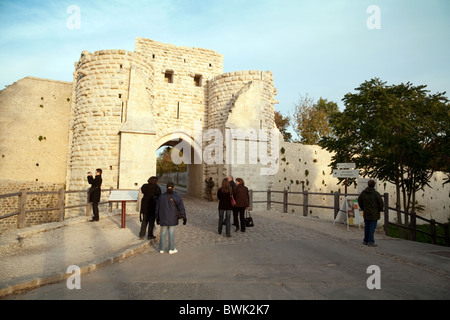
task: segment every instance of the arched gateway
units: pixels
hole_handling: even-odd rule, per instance
[[[213,51],[204,49],[180,47],[137,37],[134,52],[122,50],[105,50],[92,53],[84,51],[75,66],[70,123],[69,159],[66,182],[69,189],[80,189],[86,186],[86,172],[98,168],[103,168],[103,188],[138,188],[152,175],[156,175],[156,149],[168,143],[184,148],[189,170],[189,194],[202,196],[206,177],[212,176],[217,186],[222,178],[230,174],[242,177],[251,188],[264,189],[270,187],[272,174],[278,169],[278,144],[279,134],[274,122],[275,89],[271,72],[253,71],[242,71],[223,74],[223,56]]]

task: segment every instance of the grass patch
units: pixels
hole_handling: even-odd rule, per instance
[[[424,225],[417,225],[416,228],[417,229],[416,234],[416,241],[426,243],[432,243],[432,238],[429,234],[431,234],[431,227],[428,223]],[[399,226],[389,225],[389,236],[397,238],[407,239],[408,240],[412,240],[412,233],[410,230],[398,227]],[[445,228],[440,225],[436,225],[436,235],[438,236],[445,237]],[[448,246],[445,239],[436,237],[436,245]],[[427,233],[427,234],[421,233],[423,232]]]

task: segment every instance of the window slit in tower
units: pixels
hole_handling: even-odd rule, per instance
[[[168,83],[173,83],[173,71],[167,70],[165,73],[164,78],[165,76],[165,82]]]
[[[177,119],[179,119],[180,113],[180,104],[178,101],[177,108]]]

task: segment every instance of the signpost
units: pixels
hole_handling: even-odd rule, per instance
[[[121,221],[121,228],[125,228],[126,222],[126,202],[137,202],[138,198],[138,195],[139,191],[137,190],[111,190],[111,193],[108,201],[111,202],[121,202],[122,204]]]
[[[358,178],[359,176],[359,170],[354,168],[356,168],[356,167],[355,163],[338,163],[337,166],[338,169],[334,169],[333,172],[333,177],[338,178],[345,178],[345,195],[346,197],[347,193],[348,178]]]
[[[348,199],[347,194],[348,178],[359,178],[359,171],[356,167],[355,163],[337,163],[337,169],[333,169],[333,177],[345,179],[345,196],[344,200],[336,217],[333,223],[333,226],[336,221],[346,221],[347,225],[347,230],[349,230],[349,224],[353,225],[355,221],[357,223],[359,228],[360,226],[359,206],[357,199]]]

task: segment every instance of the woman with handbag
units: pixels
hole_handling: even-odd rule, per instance
[[[231,238],[230,229],[230,220],[232,209],[233,209],[232,204],[232,190],[228,178],[224,178],[220,187],[217,192],[217,197],[219,201],[218,209],[219,213],[218,228],[218,234],[222,234],[223,224],[225,222],[226,227],[226,236]],[[224,213],[225,215],[225,221],[224,220]]]
[[[245,215],[245,211],[249,206],[249,193],[248,189],[245,185],[243,178],[236,178],[236,186],[233,190],[233,194],[236,204],[234,207],[233,214],[236,228],[235,232],[239,230],[239,221],[240,225],[241,232],[246,232]]]
[[[155,213],[157,224],[161,226],[160,240],[159,245],[160,253],[165,253],[167,234],[169,239],[169,254],[177,253],[175,246],[175,228],[178,224],[178,219],[183,219],[183,225],[187,223],[185,208],[181,197],[174,191],[175,187],[173,182],[169,182],[167,185],[167,191],[159,196],[157,203]]]

